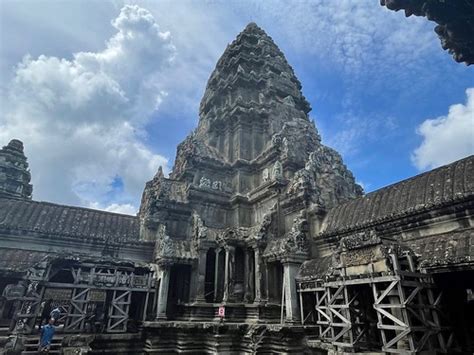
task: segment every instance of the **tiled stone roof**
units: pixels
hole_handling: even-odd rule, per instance
[[[0,273],[19,272],[24,272],[29,268],[33,266],[45,258],[50,254],[45,252],[27,250],[17,249],[8,249],[0,248]]]
[[[138,241],[139,237],[139,221],[137,217],[84,208],[67,206],[45,202],[0,198],[0,232],[3,230],[16,230],[43,234],[52,237],[56,236],[83,240],[90,239],[111,242]]]
[[[399,218],[414,213],[430,210],[434,208],[464,200],[474,198],[474,154],[466,158],[402,181],[340,205],[330,210],[325,220],[324,235],[330,235],[358,229]]]
[[[327,255],[329,256],[320,257],[306,261],[302,265],[299,270],[298,277],[299,280],[312,279],[310,280],[318,279],[322,279],[327,274],[331,267],[333,263],[333,259],[332,255]]]
[[[474,229],[467,229],[467,230],[444,233],[419,239],[420,238],[405,242],[419,257],[420,267],[434,268],[449,265],[469,264],[474,262]]]

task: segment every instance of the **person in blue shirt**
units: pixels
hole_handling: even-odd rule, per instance
[[[52,340],[55,333],[55,329],[54,325],[55,321],[52,317],[50,320],[49,318],[48,324],[44,325],[41,329],[40,337],[40,341],[39,352],[42,353],[49,353],[51,346]]]

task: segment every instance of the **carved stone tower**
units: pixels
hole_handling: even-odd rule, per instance
[[[28,167],[27,159],[23,151],[23,143],[18,140],[14,139],[9,142],[9,144],[0,150],[0,197],[9,197],[31,199],[32,195],[32,185],[30,184],[31,176]]]
[[[311,255],[311,248],[306,238],[309,231],[317,232],[322,217],[327,209],[362,194],[362,189],[357,184],[338,153],[322,144],[314,124],[308,117],[310,106],[301,92],[301,85],[283,54],[269,36],[254,23],[250,23],[225,50],[210,78],[201,104],[199,126],[178,147],[175,165],[168,179],[160,169],[154,179],[146,184],[140,209],[141,239],[157,240],[156,259],[162,270],[158,308],[158,319],[178,318],[192,311],[195,317],[205,317],[216,303],[239,309],[242,318],[261,318],[260,306],[279,315],[283,300],[286,322],[292,322],[298,319],[294,278],[299,265]]]

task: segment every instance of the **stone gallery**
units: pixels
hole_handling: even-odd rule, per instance
[[[301,85],[280,49],[264,31],[251,22],[226,49],[210,77],[200,107],[198,127],[178,146],[175,164],[168,178],[160,170],[146,185],[137,217],[32,200],[32,188],[22,142],[14,139],[0,151],[0,313],[2,346],[10,352],[36,353],[38,328],[46,309],[57,307],[61,310],[52,352],[102,354],[230,353],[287,354],[397,353],[401,354],[470,353],[474,352],[474,155],[365,195],[336,151],[323,145],[313,121],[307,116],[311,109],[301,90]]]

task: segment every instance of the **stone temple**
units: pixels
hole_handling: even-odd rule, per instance
[[[146,185],[137,217],[31,200],[32,188],[21,141],[14,140],[0,151],[0,302],[1,343],[8,353],[34,354],[38,340],[37,327],[46,309],[61,308],[53,352],[69,354],[170,354],[174,353],[265,354],[315,354],[396,353],[400,354],[473,353],[474,345],[474,155],[365,195],[336,151],[323,145],[313,121],[307,116],[311,109],[301,90],[301,85],[280,49],[264,31],[251,22],[226,49],[210,77],[200,106],[198,127],[178,146],[175,164],[168,178],[160,170]]]

